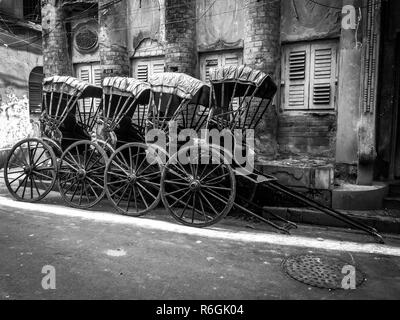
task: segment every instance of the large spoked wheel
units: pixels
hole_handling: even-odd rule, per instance
[[[75,208],[86,209],[91,208],[100,202],[105,197],[104,182],[104,173],[108,160],[106,153],[95,143],[88,141],[82,141],[72,144],[63,154],[60,161],[58,185],[61,196],[68,205]]]
[[[137,143],[130,143],[118,149],[111,157],[106,170],[105,177],[105,185],[108,198],[119,213],[126,215],[137,217],[142,216],[156,208],[160,201],[160,185],[162,170],[162,165],[160,157],[156,154],[155,149],[145,144]]]
[[[222,220],[231,210],[234,204],[236,193],[236,181],[233,170],[229,164],[224,162],[224,157],[219,150],[209,146],[196,147],[197,153],[193,154],[193,147],[184,148],[168,161],[164,169],[162,177],[161,186],[162,201],[165,207],[173,217],[179,222],[185,225],[195,227],[207,227],[215,224]]]
[[[57,164],[55,155],[52,149],[48,144],[41,140],[32,138],[24,140],[15,145],[11,151],[6,162],[4,176],[6,185],[10,193],[16,200],[26,202],[37,202],[45,198],[52,190],[56,181],[57,175]]]

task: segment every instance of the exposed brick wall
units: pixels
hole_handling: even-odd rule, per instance
[[[295,116],[282,114],[280,117],[279,122],[279,128],[278,141],[280,149],[280,155],[285,157],[298,156],[334,158],[335,156],[336,129],[337,119],[336,115],[311,115],[313,114]]]
[[[280,81],[280,61],[281,57],[280,26],[280,16],[281,0],[245,0],[245,8],[244,12],[245,16],[244,61],[245,64],[251,67],[262,71],[271,74],[278,84]],[[278,128],[278,117],[276,105],[272,105],[268,111],[260,126],[259,130],[256,134],[256,144],[259,158],[266,160],[275,158],[278,153],[278,145],[276,140]]]
[[[99,10],[99,22],[100,26],[99,43],[99,48],[100,62],[104,72],[105,70],[104,76],[129,76],[129,59],[127,45],[127,7],[126,0],[122,0],[122,1],[104,10]],[[99,7],[110,2],[109,0],[99,0]]]
[[[167,71],[180,72],[186,73],[191,75],[195,75],[195,70],[197,58],[196,53],[196,4],[195,0],[166,0],[166,43],[165,52]]]
[[[65,17],[62,9],[59,5],[60,1],[54,0],[44,0],[42,3],[42,15],[43,37],[43,50],[44,72],[45,76],[62,75],[72,75],[73,73],[72,65],[68,47],[68,39],[64,23],[63,21]]]
[[[280,16],[281,0],[245,0],[245,20],[244,59],[245,64],[273,75],[279,78],[280,62],[281,55],[280,50]]]

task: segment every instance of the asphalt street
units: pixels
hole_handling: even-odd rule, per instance
[[[343,299],[347,300],[364,299],[400,299],[400,238],[388,235],[386,246],[376,245],[373,239],[353,231],[302,226],[291,236],[282,236],[265,226],[251,221],[229,218],[213,228],[200,230],[178,226],[161,208],[145,218],[138,219],[115,215],[105,201],[91,211],[70,210],[63,206],[58,195],[54,192],[41,204],[23,204],[13,201],[2,186],[0,190],[0,299],[174,299],[226,299],[230,300],[267,299]],[[367,281],[355,290],[342,290],[332,291],[310,287],[292,279],[282,270],[282,263],[290,256],[311,254],[340,259],[358,267],[366,275]],[[41,284],[45,274],[41,272],[45,266],[55,267],[56,290],[45,290]]]

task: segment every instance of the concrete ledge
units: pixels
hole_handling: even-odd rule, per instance
[[[265,174],[274,176],[278,179],[280,183],[289,187],[300,188],[305,188],[315,190],[332,190],[334,183],[334,166],[323,160],[316,160],[302,159],[298,160],[290,159],[285,160],[273,161],[266,161],[257,163],[257,168]]]
[[[379,210],[383,208],[383,203],[389,192],[389,185],[382,183],[377,183],[372,186],[361,186],[346,184],[334,189],[332,192],[332,207],[336,209],[343,210],[356,210],[360,211],[365,210]]]
[[[348,225],[321,212],[305,208],[304,209],[294,208],[283,208],[269,207],[265,209],[295,223],[342,228],[350,228]],[[356,211],[340,211],[344,213],[360,222],[361,222],[375,228],[382,233],[400,234],[400,213],[398,216],[394,215],[390,215],[385,211],[368,211],[364,212]],[[266,214],[264,214],[266,218],[272,218]]]

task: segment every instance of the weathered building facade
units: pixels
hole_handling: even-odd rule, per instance
[[[44,70],[46,75],[61,73],[70,74],[94,83],[100,83],[103,76],[116,75],[132,76],[146,81],[152,74],[165,71],[186,72],[207,82],[210,68],[226,65],[245,64],[272,74],[281,89],[256,136],[259,162],[264,171],[276,175],[290,186],[312,193],[329,204],[343,205],[340,191],[334,184],[347,183],[371,186],[374,180],[393,180],[400,177],[399,160],[400,154],[398,126],[398,78],[396,54],[398,29],[395,14],[398,10],[396,1],[366,0],[192,0],[64,0],[45,0],[42,7],[44,38]],[[348,20],[348,28],[342,25],[343,20]]]
[[[20,97],[24,95],[29,96],[29,81],[40,84],[42,80],[40,74],[42,73],[41,68],[43,67],[41,43],[42,33],[40,22],[40,1],[8,0],[0,0],[0,57],[1,61],[0,70],[0,97],[5,97],[7,88],[14,90],[16,95]],[[34,96],[32,101],[35,106],[41,103],[40,97]],[[36,95],[34,88],[31,88],[31,94]],[[34,76],[39,73],[38,79]]]
[[[24,138],[31,133],[30,116],[40,114],[42,101],[41,97],[43,73],[42,48],[41,44],[42,34],[40,22],[41,15],[40,6],[40,1],[12,0],[0,0],[0,123],[0,168],[3,163],[8,149],[19,140]]]

